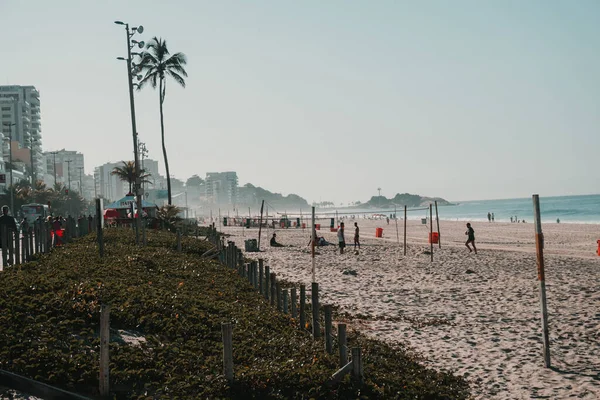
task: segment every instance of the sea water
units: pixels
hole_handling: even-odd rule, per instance
[[[440,219],[455,220],[487,221],[487,213],[494,213],[494,220],[500,222],[510,222],[510,218],[533,222],[533,202],[531,198],[473,201],[458,202],[451,206],[438,207]],[[585,195],[581,196],[540,197],[540,210],[542,222],[555,222],[559,218],[561,222],[570,223],[593,223],[600,224],[600,195]]]
[[[510,222],[511,217],[515,220],[525,221],[529,223],[533,223],[533,202],[531,198],[467,201],[459,201],[447,206],[438,206],[439,220],[477,221],[487,221],[487,213],[494,213],[494,220],[498,222]],[[558,218],[563,223],[587,223],[600,224],[600,194],[593,195],[540,197],[540,208],[542,222],[556,222]],[[351,214],[371,216],[379,214],[388,216],[396,211],[399,218],[403,216],[404,211],[402,206],[398,206],[396,209],[388,207],[380,209],[352,208],[341,208],[337,210],[340,215],[347,215]],[[407,216],[409,220],[429,218],[429,209],[420,208],[409,208]],[[317,209],[318,217],[334,216],[337,211],[333,209]],[[308,215],[304,210],[304,217]],[[435,219],[435,208],[433,214]]]

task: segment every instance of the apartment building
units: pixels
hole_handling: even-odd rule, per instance
[[[209,203],[218,204],[223,204],[236,205],[238,202],[238,178],[236,172],[228,171],[230,172],[210,172],[206,174],[205,185],[206,195],[206,199]]]

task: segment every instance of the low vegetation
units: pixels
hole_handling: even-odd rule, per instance
[[[8,267],[0,276],[0,368],[85,395],[97,396],[99,369],[99,312],[101,304],[111,304],[110,382],[114,397],[125,399],[150,398],[197,399],[201,398],[342,399],[352,398],[409,399],[464,398],[469,395],[464,381],[451,375],[426,369],[402,351],[352,333],[349,337],[349,347],[360,345],[363,352],[365,382],[361,385],[347,377],[338,385],[332,386],[325,384],[338,367],[338,356],[325,354],[323,342],[312,340],[308,334],[297,329],[298,322],[276,311],[236,272],[199,256],[209,249],[208,242],[184,237],[183,252],[176,252],[175,235],[165,232],[148,232],[148,247],[136,248],[131,230],[109,229],[105,233],[105,259],[98,258],[94,235],[82,238],[22,266]],[[233,336],[235,382],[231,387],[222,375],[221,325],[224,321],[234,323]]]

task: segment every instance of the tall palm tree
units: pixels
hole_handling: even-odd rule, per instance
[[[128,195],[132,194],[132,185],[136,180],[135,163],[132,161],[122,161],[123,166],[116,167],[111,171],[111,175],[114,175],[118,177],[123,181],[128,182],[129,188]],[[150,175],[145,169],[141,168],[140,171],[140,183],[149,183],[149,180],[147,179]]]
[[[171,77],[180,85],[185,88],[185,81],[184,77],[188,76],[184,67],[188,61],[184,53],[177,53],[170,55],[166,41],[161,38],[154,37],[148,43],[145,50],[141,55],[139,66],[144,75],[138,85],[138,90],[142,89],[148,82],[155,90],[158,84],[161,130],[162,147],[165,164],[168,194],[168,204],[172,205],[172,199],[171,184],[164,132],[163,104],[166,93],[166,77]]]

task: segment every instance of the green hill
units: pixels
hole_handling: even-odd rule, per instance
[[[414,207],[427,206],[437,200],[438,205],[451,205],[451,203],[444,199],[437,197],[426,197],[418,195],[406,193],[402,194],[397,193],[393,198],[389,199],[383,196],[374,196],[368,201],[354,206],[357,207],[363,207],[372,208],[402,206]]]

